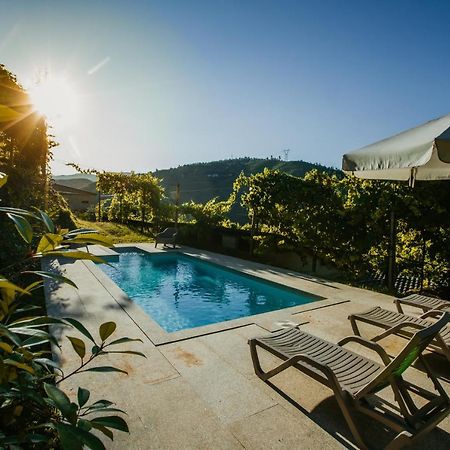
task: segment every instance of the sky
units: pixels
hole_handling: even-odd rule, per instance
[[[340,167],[342,154],[450,112],[450,60],[448,56],[450,4],[447,0],[409,1],[323,0],[319,1],[251,0],[82,1],[0,0],[0,62],[15,74],[23,85],[32,89],[39,74],[65,81],[50,92],[58,108],[52,131],[60,145],[54,151],[53,174],[72,173],[65,163],[74,162],[83,167],[104,170],[145,172],[195,162],[241,157],[279,157],[284,149],[290,149],[289,160],[302,160]],[[64,97],[67,85],[71,94]]]

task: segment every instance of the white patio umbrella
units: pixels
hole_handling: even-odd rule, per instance
[[[380,179],[409,181],[412,186],[415,180],[435,180],[450,179],[450,114],[449,114],[370,145],[343,155],[342,168],[345,172],[353,174],[358,177],[368,179]]]
[[[409,181],[412,187],[416,180],[439,180],[450,179],[450,114],[449,114],[398,134],[344,155],[342,165],[344,172],[352,174],[360,178],[371,179]],[[388,286],[392,289],[395,257],[395,217],[393,209],[391,215],[390,248],[388,275]]]

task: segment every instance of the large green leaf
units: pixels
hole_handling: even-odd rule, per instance
[[[9,213],[27,217],[31,217],[37,220],[41,220],[39,216],[35,213],[24,209],[19,208],[7,207],[0,207],[0,212]]]
[[[57,387],[48,383],[44,383],[44,388],[49,398],[53,401],[55,405],[67,419],[71,419],[76,410],[70,400],[64,392]]]
[[[37,248],[37,253],[44,253],[46,252],[55,250],[61,243],[63,241],[63,237],[57,234],[51,233],[45,233],[41,238]]]
[[[94,428],[98,430],[108,437],[112,442],[113,439],[113,432],[107,428],[101,425],[93,423],[90,424],[94,427]]]
[[[16,228],[23,240],[29,245],[33,239],[33,229],[27,219],[23,217],[16,214],[8,213],[6,215],[13,221]]]
[[[21,114],[15,110],[3,104],[0,104],[0,123],[3,122],[10,122],[18,120],[21,116]]]
[[[86,353],[86,347],[84,342],[80,339],[75,337],[69,336],[67,336],[67,337],[71,343],[75,351],[80,357],[82,359],[83,359]]]
[[[75,250],[66,250],[62,251],[48,251],[40,256],[59,257],[64,257],[72,259],[90,260],[94,262],[101,263],[108,263],[100,257],[94,255],[87,252]]]
[[[49,316],[41,316],[37,317],[30,317],[18,319],[12,322],[10,326],[26,326],[31,327],[47,325],[56,324],[63,324],[65,323],[63,319],[54,318]]]
[[[77,427],[82,429],[86,431],[90,431],[91,430],[93,426],[89,420],[83,419],[79,419],[77,423]]]
[[[82,450],[83,446],[85,446],[93,450],[106,450],[101,440],[91,433],[81,428],[76,426],[63,423],[58,423],[56,426],[57,431],[60,438],[63,450]]]
[[[85,327],[83,327],[85,326],[75,319],[71,318],[66,318],[62,319],[64,320],[75,328],[81,333],[95,344],[95,340],[94,339],[90,333]]]
[[[0,289],[11,290],[15,292],[23,293],[24,294],[28,294],[28,292],[22,288],[8,281],[7,279],[0,275]]]
[[[40,210],[38,210],[39,215],[40,214],[42,221],[50,233],[55,233],[55,227],[53,222],[49,216],[44,211]]]
[[[129,374],[126,371],[112,366],[100,366],[98,367],[94,367],[90,368],[80,371],[81,372],[100,372],[104,373],[111,372],[118,372],[126,374]]]
[[[75,236],[80,234],[93,233],[97,233],[98,231],[98,230],[86,228],[80,228],[72,230],[71,230],[64,233],[64,237],[67,238]]]
[[[115,351],[108,351],[105,353],[118,354],[128,354],[140,356],[146,358],[146,356],[144,353],[136,351],[126,350],[120,351],[122,350],[117,350]]]
[[[9,358],[3,360],[3,364],[13,366],[20,369],[24,370],[32,374],[34,373],[34,371],[32,367],[24,363],[19,362]]]
[[[68,278],[61,275],[53,272],[43,271],[25,271],[22,273],[26,273],[35,274],[44,278],[46,278],[54,280],[59,282],[68,284],[74,287],[75,288],[77,288],[77,285],[72,281]]]
[[[19,215],[11,213],[7,213],[7,215],[14,223],[17,230],[22,238],[29,244],[30,244],[33,238],[33,231],[31,226],[29,222],[23,217]]]
[[[94,424],[98,424],[106,427],[115,429],[126,432],[129,432],[129,429],[124,419],[118,416],[105,416],[101,417],[97,417],[93,419],[91,419],[91,423]]]
[[[0,173],[0,187],[1,187],[6,184],[8,177],[5,173],[1,172]]]
[[[104,341],[109,337],[109,336],[113,334],[116,329],[116,323],[111,321],[110,322],[106,322],[100,325],[99,330],[99,334],[103,342]]]
[[[60,367],[58,363],[48,358],[37,358],[33,359],[33,361],[45,366],[49,366],[53,368],[61,370],[60,369]]]
[[[78,403],[80,407],[84,406],[89,399],[90,395],[90,391],[86,389],[79,387],[78,388],[78,394],[77,392]]]
[[[132,338],[124,337],[115,340],[109,343],[108,346],[114,345],[131,342],[143,342],[142,339],[136,338]]]
[[[121,409],[115,408],[105,408],[95,407],[97,408],[91,407],[89,413],[96,413],[113,412],[117,412],[125,414],[127,413]]]
[[[97,244],[108,247],[114,246],[113,245],[112,239],[104,235],[97,233],[81,233],[79,234],[73,235],[68,238],[66,233],[66,238],[65,243],[93,244]]]
[[[91,405],[89,407],[90,409],[97,408],[101,408],[108,407],[114,404],[114,403],[110,401],[105,399],[102,399],[95,402]]]
[[[11,353],[13,352],[13,348],[8,344],[5,342],[0,342],[0,349],[6,352],[7,353]]]

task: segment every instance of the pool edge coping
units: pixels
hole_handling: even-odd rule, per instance
[[[149,244],[120,244],[118,248],[134,248],[150,254],[159,253],[180,253],[227,268],[236,272],[257,278],[279,286],[314,295],[321,298],[309,303],[230,320],[169,333],[165,330],[148,314],[136,303],[132,301],[122,289],[115,283],[92,261],[81,261],[88,271],[96,278],[99,283],[151,342],[156,346],[182,341],[193,338],[214,334],[219,332],[253,325],[257,325],[266,330],[272,332],[294,323],[297,325],[307,323],[298,321],[297,315],[310,311],[349,302],[349,299],[337,298],[331,298],[290,285],[285,285],[266,277],[264,273],[254,273],[251,269],[246,271],[215,261],[209,261],[208,258],[204,258],[205,252],[202,250],[196,253],[196,249],[188,248],[179,248],[167,250],[149,248]],[[225,256],[208,251],[208,256],[212,255],[219,259]],[[233,257],[231,258],[247,263],[253,263]],[[264,268],[264,264],[256,263]],[[271,265],[266,268],[273,270]],[[286,276],[291,274],[282,274]]]

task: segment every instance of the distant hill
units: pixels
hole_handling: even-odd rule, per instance
[[[175,197],[177,184],[180,183],[180,203],[191,201],[200,202],[205,202],[215,197],[221,200],[227,199],[232,190],[234,180],[243,172],[248,176],[262,171],[266,168],[283,171],[295,176],[302,176],[310,170],[315,169],[332,173],[342,173],[338,170],[318,164],[301,161],[284,161],[277,159],[240,158],[209,162],[189,164],[173,168],[153,171],[153,175],[161,179],[167,197],[173,201]],[[67,186],[85,190],[95,193],[95,175],[85,174],[55,176],[54,180],[60,184]],[[240,207],[236,207],[231,215],[234,220],[243,220],[244,211]]]
[[[204,202],[216,197],[222,200],[228,198],[234,181],[242,171],[248,176],[262,171],[266,168],[279,170],[295,176],[301,176],[313,169],[335,173],[340,171],[322,165],[301,161],[285,161],[274,159],[239,158],[211,162],[190,164],[168,169],[153,171],[154,176],[162,179],[162,184],[166,191],[166,195],[171,199],[175,199],[176,185],[180,183],[180,201],[184,202],[192,200],[196,202]]]

